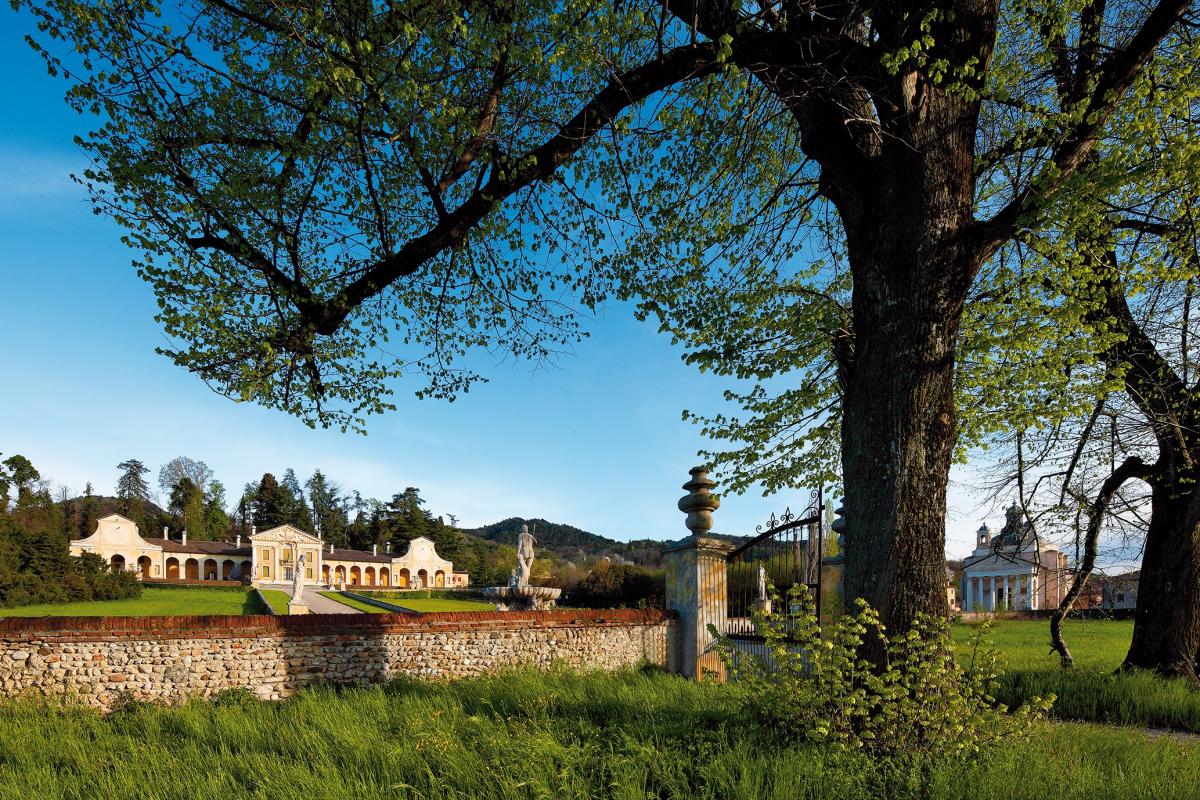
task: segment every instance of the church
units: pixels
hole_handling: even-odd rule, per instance
[[[1015,504],[1006,511],[1006,524],[994,538],[986,523],[978,531],[974,553],[963,561],[961,601],[963,611],[1035,610],[1056,608],[1069,587],[1071,578],[1067,563],[1067,557],[1054,546],[1038,542],[1031,523],[1026,520],[1021,509]]]
[[[259,586],[275,584],[291,585],[303,556],[302,583],[332,587],[427,588],[464,588],[470,583],[468,573],[454,572],[452,562],[439,557],[431,540],[421,537],[411,540],[403,553],[393,552],[389,542],[381,553],[376,545],[371,551],[335,547],[318,537],[287,524],[228,541],[188,541],[186,530],[176,540],[164,529],[162,538],[142,537],[136,523],[115,513],[98,521],[96,531],[88,537],[70,542],[71,556],[90,551],[104,559],[112,568],[136,571],[146,581],[199,581],[232,580]]]

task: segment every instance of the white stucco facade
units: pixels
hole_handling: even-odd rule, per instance
[[[962,585],[959,597],[962,611],[1036,610],[1056,608],[1070,583],[1066,556],[1053,546],[1038,543],[1028,522],[1023,521],[1020,509],[1014,506],[1008,510],[1006,525],[996,537],[992,537],[990,529],[985,525],[978,530],[976,550],[963,563]]]
[[[116,514],[100,519],[93,535],[69,542],[71,555],[93,552],[114,568],[135,571],[148,580],[243,580],[255,585],[292,584],[302,555],[304,562],[302,583],[314,585],[406,588],[460,588],[469,585],[469,575],[453,571],[453,563],[439,556],[432,541],[421,536],[411,541],[403,554],[390,552],[390,547],[368,551],[333,547],[319,538],[289,524],[241,537],[232,542],[188,541],[186,532],[175,538],[165,535],[161,538],[143,537],[135,522]]]

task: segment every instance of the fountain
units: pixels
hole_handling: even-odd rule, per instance
[[[523,524],[518,538],[517,557],[517,569],[512,572],[507,586],[485,587],[482,594],[494,601],[497,611],[520,610],[544,610],[552,608],[561,594],[561,589],[549,587],[533,586],[529,584],[534,557],[535,538],[529,533],[527,525]]]

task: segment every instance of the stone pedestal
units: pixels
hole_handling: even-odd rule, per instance
[[[763,614],[768,615],[772,614],[772,601],[769,599],[758,599],[760,600],[755,600],[753,605],[755,610]]]
[[[687,515],[686,524],[693,535],[664,551],[666,580],[666,606],[679,615],[679,656],[678,671],[687,677],[699,680],[708,672],[715,673],[720,680],[724,678],[724,669],[712,648],[713,637],[707,628],[710,624],[720,631],[725,628],[727,609],[726,557],[735,548],[731,543],[708,535],[713,523],[712,514],[720,505],[720,499],[709,491],[716,484],[708,479],[705,467],[695,467],[690,471],[691,479],[682,487],[690,493],[679,500],[678,508]]]
[[[308,605],[302,601],[291,600],[288,604],[288,615],[302,615],[311,613]]]
[[[721,631],[726,625],[727,601],[726,557],[735,547],[729,542],[705,536],[691,536],[675,547],[664,551],[666,580],[666,604],[668,609],[676,611],[679,617],[680,645],[680,672],[688,678],[701,679],[706,670],[723,677],[724,669],[712,649],[713,636],[708,629],[709,624]]]

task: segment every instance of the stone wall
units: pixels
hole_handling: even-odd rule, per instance
[[[645,661],[671,669],[677,661],[676,621],[670,613],[650,610],[603,610],[599,611],[486,612],[359,615],[68,618],[0,619],[0,690],[6,695],[60,695],[106,709],[123,699],[177,702],[193,696],[207,697],[227,689],[245,688],[264,698],[283,698],[310,683],[369,684],[404,675],[438,679],[472,676],[523,663],[544,669],[553,663],[584,669],[615,669]]]

